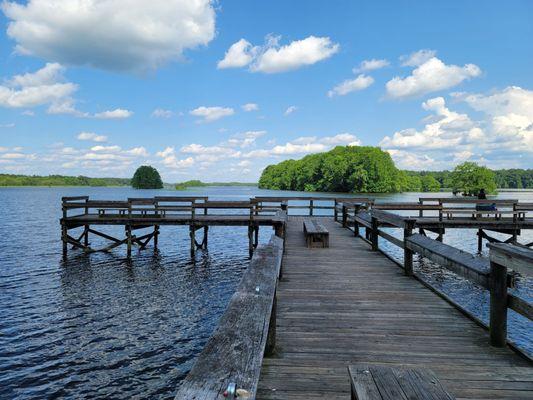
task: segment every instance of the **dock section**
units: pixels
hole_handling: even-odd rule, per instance
[[[375,251],[362,239],[353,237],[353,233],[327,218],[320,219],[330,232],[330,248],[308,249],[302,231],[303,217],[290,217],[288,221],[285,254],[283,260],[283,276],[278,285],[277,304],[276,350],[274,357],[264,358],[257,396],[258,399],[350,399],[350,386],[347,367],[358,363],[383,364],[394,366],[431,368],[448,391],[459,399],[533,399],[533,369],[531,363],[507,347],[499,348],[490,346],[488,332],[468,318],[417,280],[405,275],[404,271],[383,255]]]

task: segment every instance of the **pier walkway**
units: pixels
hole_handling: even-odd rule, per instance
[[[329,218],[320,219],[330,232],[330,248],[307,249],[302,229],[304,217],[288,217],[285,253],[283,259],[283,275],[278,285],[277,298],[276,351],[273,356],[264,358],[257,393],[257,399],[350,399],[350,388],[347,367],[357,363],[376,363],[397,366],[427,367],[433,370],[445,388],[459,399],[533,399],[533,369],[530,363],[507,347],[499,348],[489,346],[489,333],[479,326],[417,280],[405,275],[402,269],[380,253],[371,250],[370,246],[351,232]]]

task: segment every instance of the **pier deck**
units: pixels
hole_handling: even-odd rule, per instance
[[[353,237],[353,233],[327,218],[322,221],[330,233],[330,248],[307,249],[302,229],[303,217],[290,217],[287,226],[286,246],[283,261],[283,276],[278,285],[277,294],[276,354],[272,357],[264,358],[257,399],[350,399],[350,384],[346,367],[358,363],[373,363],[432,368],[445,388],[459,399],[533,399],[533,369],[530,363],[508,348],[497,348],[489,346],[488,332],[466,317],[455,308],[412,277],[405,276],[403,271],[382,254],[372,251],[363,240]]]

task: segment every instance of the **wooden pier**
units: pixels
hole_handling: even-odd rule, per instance
[[[330,249],[308,249],[301,231],[302,217],[290,217],[288,223],[285,254],[283,260],[283,276],[278,285],[277,296],[276,354],[272,357],[264,358],[257,393],[257,399],[350,399],[350,387],[347,366],[358,363],[431,368],[447,390],[458,398],[471,399],[533,399],[533,368],[531,363],[508,348],[490,347],[488,332],[421,283],[405,274],[403,270],[382,254],[373,251],[365,241],[354,238],[352,233],[329,219],[322,219],[330,233]]]
[[[118,202],[98,201],[79,197],[63,199],[62,237],[66,254],[68,244],[85,252],[106,251],[125,244],[129,258],[134,244],[142,251],[151,240],[156,248],[160,225],[186,225],[190,226],[191,256],[199,248],[207,247],[208,226],[247,226],[251,262],[216,329],[177,392],[176,399],[199,400],[224,399],[365,399],[533,399],[533,362],[507,337],[507,314],[509,309],[533,320],[533,305],[512,291],[516,271],[529,276],[533,273],[533,243],[520,243],[520,232],[533,228],[533,204],[519,203],[515,200],[470,201],[461,199],[422,199],[417,203],[378,203],[369,198],[283,198],[263,197],[237,202],[218,202],[203,198],[165,197]],[[414,268],[414,257],[426,257],[490,293],[490,322],[481,321],[420,276]],[[490,259],[483,259],[442,243],[448,229],[476,229],[480,251],[484,240],[489,242]],[[308,247],[302,226],[318,226],[328,239],[321,248]],[[399,263],[380,251],[381,239],[399,247],[403,253],[403,262]],[[126,238],[115,238],[93,228],[105,225],[125,226]],[[274,235],[268,244],[258,245],[259,226],[273,227]],[[90,233],[110,240],[111,244],[103,249],[92,249],[89,240]],[[482,210],[483,203],[498,203],[495,210]],[[202,228],[204,239],[198,244],[195,232]],[[489,232],[508,234],[508,239],[498,239]],[[150,229],[144,235],[136,236],[131,232],[140,229]],[[294,211],[304,209],[306,216],[293,215]],[[70,210],[81,210],[81,214],[69,215]],[[82,229],[77,238],[70,233]],[[387,228],[399,229],[399,236]],[[395,392],[404,383],[402,394]]]

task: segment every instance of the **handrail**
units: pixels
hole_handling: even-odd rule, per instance
[[[258,247],[241,281],[217,327],[197,359],[192,369],[182,382],[174,399],[203,399],[236,398],[237,392],[243,397],[255,400],[263,357],[274,352],[276,333],[276,294],[277,284],[282,271],[283,240],[273,235],[269,243]]]
[[[509,308],[533,321],[533,305],[525,300],[507,291],[507,287],[514,287],[514,274],[508,273],[508,269],[528,275],[533,275],[533,251],[527,247],[500,243],[489,244],[490,252],[490,262],[420,234],[413,234],[413,229],[416,223],[416,219],[406,218],[402,216],[378,209],[371,209],[369,213],[359,213],[360,208],[356,206],[352,217],[348,215],[347,207],[343,207],[343,226],[349,228],[348,221],[354,222],[354,235],[359,237],[359,226],[360,222],[367,230],[367,239],[362,238],[371,244],[373,250],[379,250],[378,237],[383,237],[391,243],[404,249],[404,260],[403,267],[406,275],[413,275],[413,254],[417,253],[468,280],[473,282],[490,291],[491,304],[490,309],[490,323],[489,328],[491,345],[499,347],[505,346],[507,342],[507,309]],[[402,240],[379,229],[380,224],[404,229],[404,235]],[[465,313],[477,320],[472,314],[463,309]],[[483,326],[487,325],[478,320]],[[427,286],[434,287],[426,282]]]

